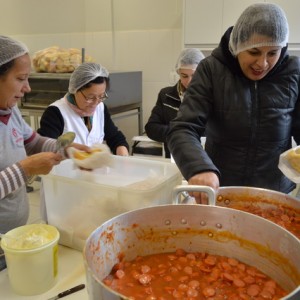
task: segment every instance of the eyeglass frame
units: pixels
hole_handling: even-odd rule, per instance
[[[79,90],[79,91],[82,95],[87,103],[91,104],[92,103],[98,102],[99,103],[105,101],[108,97],[108,95],[106,91],[104,92],[104,96],[99,97],[95,96],[91,97],[87,97],[82,91],[83,90]]]

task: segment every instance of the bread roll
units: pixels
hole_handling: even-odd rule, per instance
[[[293,169],[300,173],[300,148],[296,149],[292,149],[287,153],[286,158],[290,165]]]
[[[73,156],[74,158],[79,160],[83,160],[90,157],[96,152],[101,152],[101,149],[92,149],[92,152],[76,151],[73,152]]]

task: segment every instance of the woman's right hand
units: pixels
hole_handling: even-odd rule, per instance
[[[217,191],[219,187],[219,179],[215,172],[204,172],[195,175],[188,180],[188,184],[191,185],[199,185],[212,187],[217,193]],[[197,203],[200,204],[207,204],[208,202],[208,197],[206,193],[198,192],[190,192],[189,194],[193,197],[194,197]]]
[[[52,170],[53,166],[57,165],[63,160],[63,156],[62,155],[58,153],[48,152],[43,152],[29,156],[25,159],[20,161],[19,162],[25,173],[27,177],[28,177],[35,175],[43,175],[47,174]]]

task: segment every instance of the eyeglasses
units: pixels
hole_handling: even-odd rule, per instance
[[[87,103],[93,103],[97,102],[99,103],[106,100],[108,97],[107,93],[105,92],[104,91],[104,95],[100,96],[95,96],[89,97],[85,96],[85,95],[80,89],[79,91],[85,99]]]

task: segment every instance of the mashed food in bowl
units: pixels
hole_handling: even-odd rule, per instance
[[[54,240],[56,237],[56,233],[48,229],[48,225],[42,224],[37,224],[33,226],[26,227],[26,230],[16,234],[12,235],[6,235],[3,241],[6,245],[6,247],[11,249],[18,250],[26,250],[38,248],[47,244]]]

